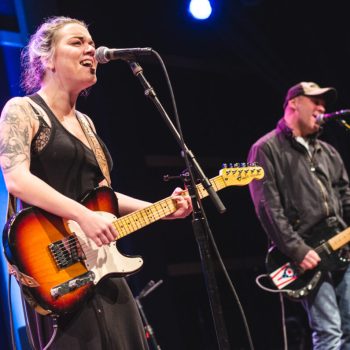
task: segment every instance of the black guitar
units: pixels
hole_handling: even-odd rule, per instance
[[[327,230],[320,230],[313,234],[311,239],[305,242],[309,245],[319,254],[321,261],[315,269],[304,271],[296,264],[291,261],[275,247],[270,248],[265,261],[267,271],[272,282],[277,289],[284,291],[287,296],[293,300],[297,300],[308,295],[318,284],[324,271],[333,271],[343,269],[349,264],[349,259],[342,255],[342,247],[350,241],[350,227],[340,232],[335,228],[327,228]]]

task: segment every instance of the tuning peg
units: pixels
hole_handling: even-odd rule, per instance
[[[222,168],[227,168],[227,163],[223,163],[222,166]]]

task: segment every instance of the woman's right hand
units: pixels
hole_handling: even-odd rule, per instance
[[[97,212],[95,212],[86,208],[87,210],[76,220],[79,225],[84,233],[89,238],[99,247],[105,244],[108,244],[112,242],[116,239],[118,233],[113,224],[110,218],[105,217],[101,215]]]

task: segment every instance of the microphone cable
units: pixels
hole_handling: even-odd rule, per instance
[[[250,350],[254,350],[254,347],[251,334],[244,310],[243,308],[236,290],[230,278],[225,265],[222,259],[214,238],[210,229],[208,228],[208,232],[209,238],[213,248],[214,252],[218,259],[220,266],[229,285],[231,291],[236,301],[243,320],[244,325],[250,348]],[[160,55],[154,50],[152,51],[159,61],[165,75],[167,84],[169,89],[173,108],[176,123],[178,132],[181,138],[182,146],[183,151],[185,147],[184,139],[181,127],[176,104],[174,95],[167,70],[163,61]],[[199,201],[199,205],[201,209],[204,218],[207,222],[207,218],[201,201]],[[186,155],[183,155],[188,169],[190,168],[189,160],[187,159]],[[195,183],[194,179],[192,178],[193,183]],[[189,172],[191,176],[192,176],[192,172]]]

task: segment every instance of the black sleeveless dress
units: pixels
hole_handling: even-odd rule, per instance
[[[73,349],[96,350],[137,350],[148,349],[142,321],[132,294],[124,278],[107,278],[98,284],[92,297],[77,311],[59,317],[57,335],[50,349],[69,350]],[[51,127],[39,116],[40,127],[32,142],[31,157],[31,172],[46,182],[61,193],[73,199],[78,200],[85,194],[98,186],[103,177],[93,153],[89,148],[62,126],[45,102],[37,93],[30,97],[45,110],[51,122]],[[51,317],[39,315],[28,306],[27,311],[29,324],[35,349],[42,349],[49,341],[53,331]],[[104,144],[100,140],[110,167],[112,163],[109,153]]]

